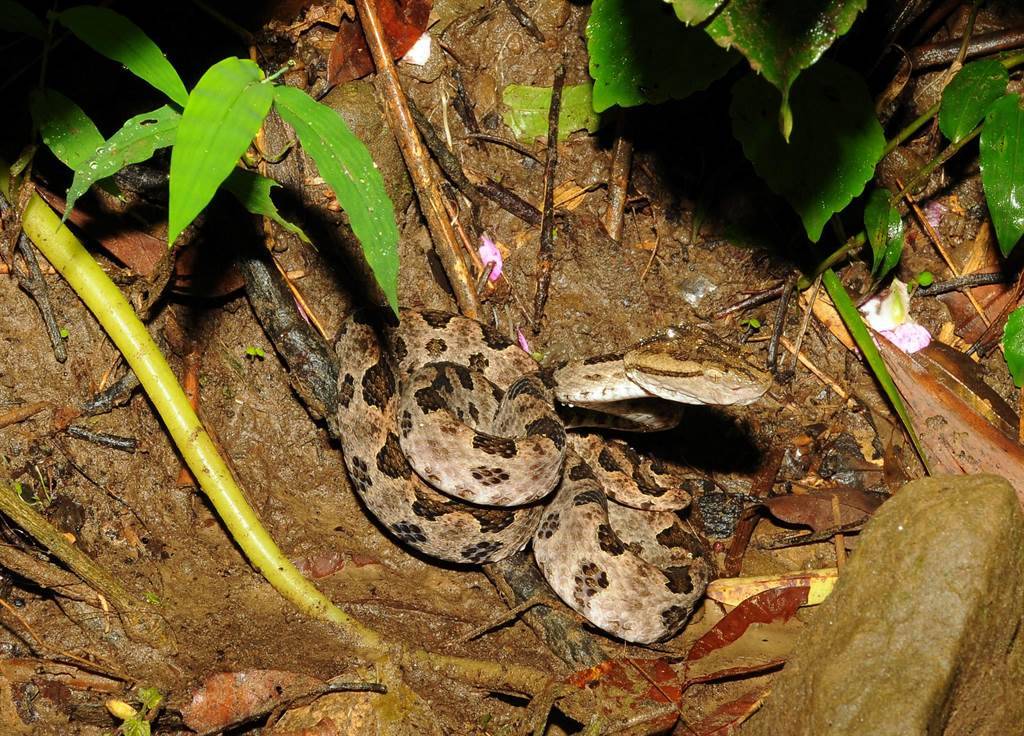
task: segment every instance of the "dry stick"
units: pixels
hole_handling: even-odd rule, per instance
[[[423,139],[424,143],[437,162],[442,172],[469,201],[475,207],[481,206],[484,198],[466,176],[455,154],[437,134],[430,123],[414,103],[408,100],[410,114]]]
[[[21,422],[31,417],[50,406],[49,402],[35,402],[23,406],[17,407],[1,414],[0,415],[0,428]]]
[[[786,318],[796,279],[795,275],[790,275],[785,282],[777,310],[775,323],[768,347],[767,364],[769,372],[776,373],[778,358],[778,345],[784,331]]]
[[[382,88],[389,125],[398,142],[415,188],[421,209],[426,219],[436,250],[455,293],[455,298],[461,312],[470,318],[478,319],[480,310],[474,282],[463,260],[455,234],[442,203],[442,195],[425,149],[414,124],[391,54],[385,43],[381,23],[372,0],[355,0],[360,22],[377,70],[377,80]]]
[[[473,105],[466,90],[458,67],[453,67],[451,73],[452,78],[454,83],[455,95],[452,101],[452,106],[461,119],[466,130],[471,134],[476,134],[480,132],[479,124],[476,118]]]
[[[49,291],[45,280],[42,274],[33,246],[25,234],[21,233],[18,238],[17,247],[23,258],[28,270],[28,276],[18,275],[19,286],[28,294],[36,304],[50,340],[55,359],[60,363],[66,362],[67,354],[63,339],[56,321],[49,297]]]
[[[120,436],[107,433],[94,431],[84,427],[72,425],[67,427],[66,431],[69,436],[103,446],[129,452],[133,452],[137,449],[138,441],[133,438]]]
[[[966,48],[965,58],[972,58],[1018,48],[1024,45],[1024,27],[1001,31],[975,35]],[[923,45],[911,50],[909,56],[911,62],[917,70],[948,64],[956,59],[962,46],[963,38],[959,38],[939,43]]]
[[[942,282],[935,282],[926,287],[920,287],[914,291],[914,296],[934,296],[971,287],[1007,283],[1009,280],[1006,275],[1000,272],[992,273],[975,273],[962,276]]]
[[[544,191],[537,284],[532,322],[532,330],[536,335],[540,330],[540,323],[547,298],[553,264],[554,243],[553,239],[554,225],[553,207],[554,189],[554,175],[558,158],[557,144],[562,91],[564,86],[566,69],[563,62],[555,70],[548,124],[548,140],[547,159],[544,178]]]
[[[783,336],[780,343],[794,356],[794,365],[793,370],[795,371],[797,361],[802,364],[817,378],[841,398],[845,401],[849,399],[849,394],[836,382],[814,364],[806,354],[800,351],[798,346],[792,343]]]
[[[807,304],[792,354],[794,357],[792,368],[793,375],[795,376],[798,362],[802,362],[801,346],[809,326],[810,319],[814,305],[819,293],[821,282],[820,274],[814,281],[811,292],[807,300]]]
[[[542,221],[542,213],[532,204],[489,177],[476,186],[477,190],[483,195],[522,221],[532,226],[539,226]]]
[[[719,320],[733,313],[764,304],[774,300],[780,297],[787,286],[786,281],[774,287],[755,293],[736,303],[720,310],[712,316],[712,320]]]
[[[79,577],[111,603],[121,616],[126,632],[133,640],[146,643],[156,649],[173,649],[172,638],[164,622],[148,607],[125,588],[121,583],[102,567],[69,542],[65,537],[30,506],[21,499],[6,476],[0,476],[0,511],[18,526],[24,530],[66,565]]]
[[[505,4],[516,21],[536,40],[542,44],[547,40],[531,17],[513,0],[504,0]]]
[[[619,110],[616,125],[616,136],[610,168],[608,184],[608,207],[605,218],[605,227],[610,237],[617,242],[621,241],[625,206],[627,197],[633,153],[633,143],[627,132],[627,119],[625,110]]]
[[[469,132],[464,137],[469,140],[488,142],[507,147],[541,164],[539,157],[534,154],[523,146],[513,141],[494,135],[477,132]]]

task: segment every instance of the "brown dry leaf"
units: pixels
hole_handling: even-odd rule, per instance
[[[914,355],[903,353],[882,336],[876,336],[877,344],[888,369],[901,393],[916,431],[934,472],[965,474],[985,472],[1002,475],[1013,485],[1024,504],[1024,449],[1012,438],[985,419],[987,415],[1005,428],[1015,428],[1015,420],[1007,427],[1006,412],[1013,413],[1008,407],[997,409],[999,403],[990,395],[981,395],[968,388],[962,377],[954,378],[948,370],[930,359],[934,345]]]
[[[834,567],[814,570],[804,570],[776,575],[765,575],[729,578],[720,578],[711,582],[707,587],[706,596],[724,605],[735,606],[747,599],[766,590],[774,588],[810,586],[806,605],[815,605],[821,602],[831,591],[838,577],[838,570]]]
[[[566,181],[556,187],[553,196],[553,202],[554,206],[568,211],[572,211],[576,209],[583,203],[583,199],[586,194],[594,189],[594,187],[585,188],[581,187],[574,181]]]
[[[579,671],[566,679],[566,683],[579,689],[580,697],[568,696],[560,700],[560,708],[572,717],[587,723],[597,714],[609,732],[614,732],[612,724],[626,721],[633,727],[643,724],[643,730],[636,733],[659,733],[671,728],[678,718],[678,712],[673,708],[666,709],[666,705],[678,703],[682,693],[679,677],[664,659],[635,659],[625,658],[606,661],[594,667]]]
[[[762,502],[772,515],[786,523],[808,526],[815,531],[820,531],[837,526],[845,526],[863,522],[876,510],[883,500],[879,495],[853,488],[840,488],[831,490],[815,490],[802,494],[788,494],[768,499]],[[833,508],[833,499],[837,499],[839,507],[839,518],[837,521]]]
[[[700,736],[728,736],[737,732],[738,727],[757,710],[767,697],[771,689],[770,684],[764,684],[749,691],[736,700],[721,705],[713,712],[699,722],[690,726],[691,732]]]
[[[426,30],[433,0],[374,0],[386,40],[393,59],[401,59]],[[331,87],[365,76],[373,71],[375,67],[364,37],[360,23],[356,20],[341,23],[328,59],[328,82]]]
[[[183,722],[190,728],[202,734],[216,732],[265,714],[285,702],[312,692],[321,692],[325,686],[324,681],[309,676],[286,671],[266,670],[248,670],[244,671],[216,673],[206,678],[200,687],[193,692],[191,702],[182,709]]]
[[[687,662],[703,658],[712,652],[738,640],[753,623],[763,624],[788,621],[800,607],[807,604],[810,587],[805,585],[770,589],[746,599],[694,643],[686,657]]]

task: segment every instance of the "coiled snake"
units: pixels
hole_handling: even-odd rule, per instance
[[[682,627],[707,584],[710,567],[696,538],[686,530],[675,511],[686,507],[691,497],[684,487],[667,485],[664,467],[642,460],[623,443],[606,443],[594,436],[568,436],[553,401],[576,407],[599,408],[631,428],[664,428],[679,419],[671,402],[698,404],[748,404],[768,390],[769,376],[741,360],[739,351],[700,328],[675,328],[641,343],[623,355],[595,357],[542,372],[527,353],[493,329],[469,319],[445,313],[401,311],[400,324],[379,330],[356,314],[342,325],[336,347],[340,362],[338,415],[346,466],[353,486],[367,507],[397,539],[429,555],[456,562],[477,564],[506,558],[532,541],[537,565],[560,598],[595,625],[629,642],[647,643],[673,635]]]

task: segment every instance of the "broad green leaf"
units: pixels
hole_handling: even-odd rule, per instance
[[[864,225],[873,254],[872,273],[880,280],[899,262],[904,243],[904,227],[898,209],[890,204],[891,195],[886,189],[876,189],[869,195],[864,214]]]
[[[1009,316],[1004,329],[1002,342],[1007,364],[1015,385],[1019,388],[1024,386],[1024,307],[1018,307]]]
[[[980,157],[981,175],[988,206],[1002,254],[1009,255],[1024,233],[1024,115],[1018,95],[1012,94],[1004,97],[993,104],[985,120],[980,139]]]
[[[889,400],[905,427],[927,471],[929,462],[921,446],[901,396],[869,331],[860,313],[846,291],[841,281],[831,268],[822,273],[822,283],[843,321]]]
[[[816,243],[828,219],[862,192],[883,152],[885,141],[883,132],[873,112],[873,104],[863,79],[848,68],[830,61],[823,61],[802,75],[793,88],[791,96],[795,127],[788,145],[774,124],[774,114],[779,102],[779,92],[758,76],[747,75],[734,86],[731,113],[734,134],[741,143],[746,156],[772,190],[786,198],[801,218],[809,238]]]
[[[983,119],[994,102],[1005,95],[1009,79],[1007,69],[996,60],[982,60],[970,63],[963,67],[943,91],[938,119],[940,130],[951,141],[955,143],[971,132],[979,122]]]
[[[817,61],[836,39],[848,31],[859,12],[866,7],[867,0],[790,0],[782,3],[777,0],[730,0],[711,20],[706,27],[707,33],[723,48],[735,48],[747,58],[752,69],[762,75],[781,92],[781,102],[778,106],[780,129],[785,139],[789,140],[793,117],[790,106],[790,91],[799,74]]]
[[[90,6],[77,6],[56,14],[56,19],[76,36],[97,52],[124,65],[131,72],[165,94],[180,106],[184,106],[189,98],[182,80],[156,44],[134,23],[122,15],[105,8]]]
[[[392,204],[385,189],[383,180],[364,144],[353,134],[337,112],[317,102],[299,89],[279,85],[275,90],[275,107],[283,119],[293,127],[303,148],[315,162],[321,176],[331,188],[348,217],[353,231],[362,245],[365,257],[378,283],[393,309],[397,312],[398,234]]]
[[[59,160],[73,169],[92,156],[97,148],[104,143],[104,138],[93,122],[78,105],[56,90],[43,88],[32,91],[30,98],[30,107],[33,120],[39,129],[44,142]]]
[[[274,87],[261,83],[264,74],[254,62],[231,57],[211,66],[199,81],[189,97],[178,126],[177,141],[172,150],[170,166],[168,240],[170,245],[211,200],[220,184],[228,177],[256,134],[274,99]]]
[[[271,197],[271,190],[281,185],[274,180],[251,171],[236,167],[224,182],[224,188],[237,198],[240,203],[250,212],[267,217],[280,225],[297,236],[306,243],[311,242],[301,228],[285,219],[279,212]]]
[[[593,104],[595,110],[601,112],[616,104],[625,107],[684,98],[705,88],[725,73],[739,58],[715,47],[703,31],[679,24],[668,5],[652,0],[593,0],[587,31],[590,76],[594,79]]]
[[[503,90],[502,99],[504,105],[503,120],[519,141],[532,142],[538,138],[546,138],[548,130],[548,119],[552,95],[552,87],[536,87],[520,85],[509,85]],[[594,112],[592,105],[592,84],[567,85],[563,88],[559,119],[559,140],[563,140],[575,131],[584,130],[595,132],[602,124],[601,116]]]
[[[11,0],[0,0],[0,30],[23,34],[40,39],[45,39],[47,35],[46,28],[41,20],[20,4]]]
[[[678,19],[683,22],[689,24],[696,24],[704,21],[723,4],[724,0],[665,0],[673,5],[674,10]]]
[[[173,145],[181,115],[167,105],[156,110],[136,116],[128,120],[111,138],[96,149],[94,155],[76,167],[74,178],[67,194],[64,220],[68,216],[77,200],[95,182],[113,175],[126,166],[149,159],[157,149]]]

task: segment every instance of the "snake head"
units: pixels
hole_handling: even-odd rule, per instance
[[[649,392],[665,399],[681,403],[708,405],[732,405],[752,403],[765,394],[771,384],[771,374],[751,362],[738,347],[730,344],[711,331],[698,326],[676,326],[668,329],[644,340],[625,354],[624,363],[628,377]]]

